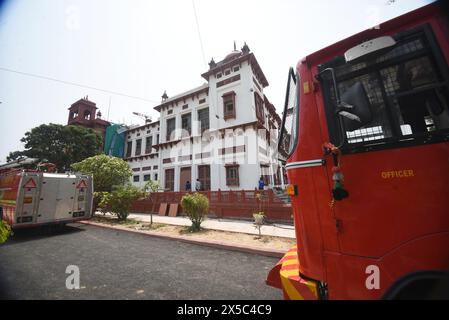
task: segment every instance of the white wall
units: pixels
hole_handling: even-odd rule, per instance
[[[160,127],[158,131],[161,143],[166,142],[166,120],[172,118],[176,118],[176,125],[175,136],[170,141],[181,139],[181,115],[191,112],[192,128],[192,133],[194,137],[199,133],[197,111],[205,107],[209,107],[209,126],[214,138],[206,143],[199,138],[193,138],[193,144],[189,138],[174,146],[158,150],[159,157],[143,161],[130,163],[131,168],[157,165],[159,179],[161,186],[165,187],[165,169],[175,168],[175,191],[179,191],[180,167],[191,166],[192,177],[191,175],[192,187],[198,176],[198,165],[207,164],[211,165],[211,190],[228,190],[253,189],[257,187],[261,172],[260,163],[277,163],[276,154],[276,144],[267,145],[266,141],[254,128],[238,129],[234,131],[226,131],[224,138],[214,131],[257,121],[254,96],[254,92],[258,92],[262,99],[264,97],[262,84],[259,90],[253,81],[254,77],[250,64],[246,61],[239,64],[231,65],[231,73],[218,79],[214,73],[209,79],[209,94],[202,93],[192,98],[191,93],[187,95],[185,101],[181,101],[171,107],[160,112]],[[236,94],[236,119],[223,120],[223,102],[222,95],[233,90]],[[236,187],[227,187],[226,182],[226,172],[225,163],[239,163],[239,179],[240,185]],[[245,152],[239,152],[235,154],[219,155],[219,150],[225,148],[245,145]],[[217,82],[232,77],[240,73],[241,80],[216,88]],[[196,155],[203,152],[211,152],[210,158],[202,159],[197,159]],[[192,160],[178,161],[180,155],[192,155]],[[163,159],[174,158],[175,162],[163,164]],[[270,175],[275,174],[275,166],[271,166]],[[277,132],[272,132],[273,140],[277,140]],[[239,70],[234,72],[232,67],[239,65]],[[259,149],[260,145],[267,151],[262,153]],[[265,128],[268,128],[268,120],[264,119]],[[133,149],[135,149],[135,135],[130,139],[134,141]],[[200,99],[206,99],[205,103],[199,104]],[[143,185],[143,172],[141,180],[139,184]],[[188,105],[187,109],[182,109],[183,105]],[[169,116],[168,112],[169,109],[173,110]],[[145,142],[141,149],[145,150]],[[145,135],[141,134],[142,139],[145,139]],[[266,107],[264,113],[268,114]],[[152,141],[155,145],[156,138]]]
[[[206,93],[202,93],[197,96],[196,94],[192,99],[190,96],[185,98],[185,104],[182,100],[176,104],[172,104],[172,106],[167,109],[161,110],[160,115],[160,126],[161,138],[160,142],[167,142],[166,137],[167,130],[166,123],[168,119],[176,118],[176,132],[174,137],[170,141],[178,139],[181,137],[181,129],[182,125],[181,120],[181,116],[185,114],[191,113],[192,127],[192,133],[196,133],[196,128],[197,114],[198,110],[209,106],[209,98]],[[205,102],[200,104],[199,101],[205,98]],[[187,109],[182,109],[183,105],[188,105]],[[172,110],[171,114],[167,113]]]
[[[254,102],[254,93],[251,91],[252,87],[252,71],[247,61],[240,64],[235,64],[240,66],[240,70],[236,72],[231,71],[230,75],[226,76],[223,75],[221,78],[217,79],[215,74],[210,76],[209,81],[210,90],[211,120],[211,128],[217,129],[229,127],[250,122],[256,121],[256,116]],[[223,120],[223,94],[230,92],[233,91],[236,93],[236,119]],[[217,88],[216,83],[232,77],[240,73],[241,79],[235,82]],[[218,114],[219,120],[214,116]]]
[[[155,145],[157,140],[157,134],[159,134],[159,125],[154,125],[149,128],[145,127],[141,127],[133,133],[129,131],[125,133],[126,140],[125,145],[125,156],[128,142],[131,141],[132,143],[132,148],[131,157],[136,157],[136,140],[142,139],[142,143],[141,152],[140,156],[144,156],[148,154],[156,154],[153,158],[143,159],[133,159],[133,161],[127,161],[131,169],[141,169],[138,171],[133,171],[133,175],[130,179],[130,182],[134,185],[139,187],[143,187],[145,183],[144,178],[145,175],[151,175],[151,180],[154,180],[156,174],[158,174],[158,179],[160,179],[159,168],[159,161],[156,149],[152,148],[150,153],[146,153],[146,138],[150,136],[153,138],[152,144]],[[134,182],[134,176],[139,176],[139,182]],[[150,167],[152,169],[143,171],[142,169],[146,167]],[[158,166],[158,168],[154,170],[154,166]]]

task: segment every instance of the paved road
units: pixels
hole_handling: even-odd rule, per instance
[[[13,239],[0,247],[0,297],[12,299],[252,299],[281,299],[281,292],[265,285],[264,280],[271,267],[275,265],[277,259],[255,255],[210,248],[119,231],[78,224],[73,224],[56,233],[45,230],[27,230],[16,234]],[[65,273],[67,265],[77,265],[80,269],[80,290],[68,290],[65,285],[67,274]]]

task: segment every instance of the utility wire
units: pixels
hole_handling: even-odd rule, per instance
[[[11,69],[0,67],[0,70],[4,71],[23,75],[27,76],[56,82],[79,87],[90,89],[107,93],[125,97],[144,101],[154,103],[159,103],[159,102],[140,97],[126,94],[117,92],[110,90],[98,88],[90,86],[69,81],[62,80],[45,76],[40,75]]]
[[[195,18],[197,29],[199,39],[200,43],[203,60],[204,65],[207,67],[207,65],[205,57],[203,44],[201,35],[200,30],[198,19],[196,11],[195,2],[196,1],[192,0],[192,4]]]

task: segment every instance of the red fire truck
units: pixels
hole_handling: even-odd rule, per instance
[[[87,175],[54,173],[54,165],[48,164],[38,165],[38,169],[24,169],[24,167],[30,166],[34,163],[34,159],[24,159],[0,166],[0,219],[4,220],[14,229],[52,224],[64,224],[80,220],[91,218],[93,191],[92,177]],[[43,172],[44,167],[50,169]]]
[[[286,101],[279,144],[280,153],[284,152],[289,183],[286,191],[291,195],[297,243],[268,274],[267,283],[283,290],[285,299],[327,299],[434,298],[449,297],[449,70],[449,24],[441,3],[433,3],[341,41],[306,57],[297,64],[296,70],[290,69]]]

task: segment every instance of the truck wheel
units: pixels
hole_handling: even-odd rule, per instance
[[[423,271],[411,274],[397,281],[386,293],[383,298],[389,300],[449,300],[449,273],[441,271]]]

